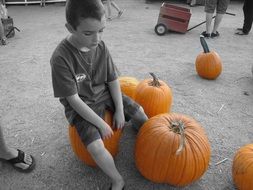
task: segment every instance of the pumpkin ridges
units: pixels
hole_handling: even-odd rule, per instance
[[[233,162],[232,170],[233,180],[238,189],[243,190],[249,190],[253,189],[253,182],[252,178],[253,174],[253,144],[249,144],[240,148],[236,153],[234,157]]]
[[[189,130],[188,127],[193,127],[191,126],[192,122],[192,119],[188,117],[187,119],[190,121],[186,122],[183,117],[179,117],[181,118],[177,118],[177,119],[182,121],[187,127],[186,129],[185,127],[185,134],[186,142],[185,146],[189,145],[189,141],[192,140],[194,140],[191,142],[194,142],[195,146],[194,146],[195,148],[198,147],[198,149],[194,150],[190,148],[192,153],[193,151],[193,156],[195,163],[197,163],[199,164],[195,164],[195,168],[194,171],[201,171],[206,170],[206,167],[201,167],[201,165],[199,163],[203,163],[204,165],[206,164],[204,160],[200,161],[196,161],[200,159],[199,158],[194,156],[195,154],[198,155],[200,154],[203,155],[202,152],[201,148],[199,148],[199,144],[206,144],[203,142],[197,142],[202,136],[194,134],[195,132],[196,134],[196,129],[191,131],[193,133],[188,134]],[[187,184],[187,181],[194,181],[200,176],[195,174],[197,173],[195,172],[193,173],[191,173],[191,177],[192,175],[191,179],[189,174],[185,177],[181,179],[185,179],[180,181],[181,185]],[[198,129],[198,134],[202,133],[202,131],[204,132],[198,123],[195,122],[195,124]],[[193,135],[196,139],[192,138]],[[187,117],[187,116],[184,115],[184,117]],[[199,152],[196,151],[198,150]],[[201,176],[203,173],[200,175]],[[207,140],[206,138],[205,140]],[[186,152],[185,150],[184,152]],[[203,158],[202,156],[201,158]],[[197,168],[199,169],[196,169]]]
[[[195,149],[193,150],[192,148],[193,155],[203,155],[200,157],[194,157],[195,163],[199,163],[197,164],[195,164],[195,171],[205,171],[208,167],[208,166],[210,159],[210,147],[206,148],[206,143],[207,139],[204,140],[204,142],[201,138],[202,136],[197,135],[199,136],[194,135],[194,133],[191,133],[191,135],[187,135],[187,138],[190,143],[191,140],[191,144],[193,144]],[[203,175],[204,172],[198,175],[197,176],[195,172],[195,174],[193,177],[193,181],[194,181],[199,178],[199,176]],[[200,143],[202,145],[204,145],[204,147],[199,147]]]
[[[160,149],[164,150],[163,149],[165,148],[166,151],[168,148],[169,147],[164,147],[165,143],[164,145],[163,141],[164,143],[164,138],[168,137],[167,136],[166,132],[164,133],[160,136],[159,135],[159,139],[156,139],[160,141],[159,144],[157,141],[156,146],[158,147],[154,147],[156,150],[156,152],[154,152],[154,156],[155,154],[153,161],[151,161],[151,163],[156,162],[159,163],[155,166],[151,167],[149,175],[154,176],[152,177],[157,179],[155,180],[162,182],[160,183],[164,182],[164,175],[161,171],[160,173],[160,168],[163,168],[164,166],[164,164],[160,162],[158,162],[160,158],[161,159],[165,159],[167,157],[160,154]],[[160,176],[158,177],[157,178],[155,176]]]

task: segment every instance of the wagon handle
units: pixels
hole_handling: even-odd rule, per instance
[[[207,22],[205,21],[202,22],[188,29],[187,31],[189,31]],[[231,15],[232,16],[236,16],[236,14],[227,12],[225,14]],[[216,17],[217,16],[213,16],[212,19]]]

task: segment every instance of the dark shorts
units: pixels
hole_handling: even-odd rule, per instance
[[[216,8],[216,12],[219,14],[225,14],[227,9],[230,2],[230,0],[206,0],[205,5],[205,12],[210,13],[214,13],[214,12]]]
[[[78,115],[74,118],[73,123],[74,127],[75,126],[80,137],[85,146],[98,139],[102,139],[99,131],[97,127],[88,121],[84,120],[80,115]],[[140,106],[137,103],[127,96],[123,95],[122,97],[123,101],[124,114],[125,114],[126,121],[133,117],[133,116],[138,110]],[[104,119],[104,114],[107,109],[113,112],[115,110],[113,101],[111,100],[107,100],[95,106],[90,106],[93,111],[99,116]]]

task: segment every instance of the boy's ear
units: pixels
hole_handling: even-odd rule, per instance
[[[68,23],[66,23],[65,26],[70,33],[73,33],[75,31],[73,27]]]

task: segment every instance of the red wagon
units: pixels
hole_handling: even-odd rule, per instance
[[[170,3],[163,3],[161,6],[157,24],[155,27],[155,30],[156,34],[160,35],[164,35],[167,31],[173,31],[181,33],[186,33],[190,19],[191,15],[190,9],[185,8],[169,4]]]

